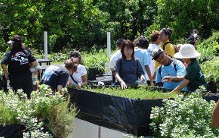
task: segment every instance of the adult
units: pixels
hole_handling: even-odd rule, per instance
[[[71,59],[69,59],[65,61],[64,66],[62,65],[50,65],[44,72],[42,78],[40,82],[40,84],[45,84],[51,87],[52,91],[57,92],[61,90],[62,88],[66,87],[69,78],[70,77],[68,76],[73,74],[73,63]]]
[[[73,63],[73,74],[69,76],[68,82],[69,80],[69,85],[74,85],[78,88],[80,88],[85,85],[87,85],[88,82],[87,77],[87,71],[84,65],[79,64],[79,60],[81,59],[78,58],[71,58],[71,59]]]
[[[160,41],[159,36],[159,31],[155,30],[153,30],[150,36],[151,42],[153,43],[149,44],[148,51],[149,54],[151,58],[151,64],[149,65],[151,73],[151,76],[154,76],[151,78],[155,79],[156,73],[155,73],[157,66],[155,69],[155,62],[157,61],[153,60],[152,59],[152,51],[158,48],[159,48]],[[148,76],[146,76],[147,81],[148,80]],[[158,66],[158,63],[157,64]]]
[[[14,35],[8,43],[9,43],[11,48],[4,56],[1,63],[2,68],[4,72],[5,78],[8,80],[10,80],[10,85],[15,92],[19,89],[23,89],[24,93],[26,93],[28,98],[30,98],[31,93],[33,89],[32,76],[32,72],[31,74],[30,68],[34,67],[37,63],[35,58],[31,53],[24,49],[21,38],[19,35]]]
[[[194,92],[197,89],[201,86],[207,87],[207,82],[206,84],[205,78],[197,61],[196,58],[200,56],[201,54],[195,50],[194,46],[190,44],[185,44],[183,45],[182,45],[179,51],[179,52],[174,55],[175,58],[178,58],[183,60],[183,62],[187,63],[186,74],[185,76],[168,76],[164,77],[163,81],[172,82],[182,81],[183,82],[172,91],[173,92],[177,92],[181,90],[183,88],[187,86],[188,91]]]
[[[80,52],[76,50],[72,50],[69,55],[69,59],[74,58],[78,58],[78,62],[79,64],[83,64],[81,56],[81,53]]]
[[[186,43],[193,44],[191,45],[195,46],[196,49],[196,42],[198,37],[198,33],[197,29],[193,29],[192,34],[186,39]]]
[[[162,28],[160,32],[159,33],[159,38],[161,42],[161,46],[160,46],[169,57],[173,58],[174,54],[175,54],[175,50],[174,47],[170,42],[170,38],[172,34],[172,30],[169,28]]]
[[[141,81],[144,81],[145,79],[143,70],[140,63],[138,59],[134,57],[134,45],[132,41],[130,40],[126,40],[122,43],[121,54],[122,52],[122,57],[118,59],[117,58],[115,69],[115,77],[118,81],[119,82],[116,82],[120,84],[122,89],[128,88],[127,87],[128,85],[132,85],[133,84],[140,78]]]
[[[112,55],[110,59],[109,66],[110,70],[111,68],[112,74],[113,82],[115,82],[115,68],[114,70],[115,64],[117,59],[122,57],[121,50],[122,43],[124,42],[124,39],[122,38],[118,39],[116,42],[116,46],[118,50],[113,54]]]
[[[166,55],[166,53],[161,49],[159,48],[154,50],[152,55],[154,60],[155,60],[162,65],[156,69],[156,85],[160,86],[166,89],[170,89],[172,90],[176,88],[181,82],[166,82],[161,80],[167,76],[184,76],[186,71],[184,64],[180,61],[176,59],[173,59]]]
[[[147,75],[147,82],[148,80],[150,85],[154,85],[152,75],[151,77],[151,72],[149,66],[151,63],[151,59],[149,54],[147,50],[147,49],[149,45],[149,41],[146,37],[142,36],[139,36],[135,41],[135,43],[134,41],[136,47],[135,48],[135,57],[139,59],[141,65],[145,75],[145,78]]]

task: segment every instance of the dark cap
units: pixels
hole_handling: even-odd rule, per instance
[[[149,41],[146,37],[142,36],[140,36],[140,38],[139,36],[135,42],[135,45],[141,47],[142,48],[146,48],[147,49],[149,45]]]
[[[162,53],[163,53],[163,50],[161,48],[157,48],[153,50],[152,53],[152,60],[156,60],[158,56]]]

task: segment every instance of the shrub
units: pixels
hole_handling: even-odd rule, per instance
[[[51,89],[50,89],[45,85],[41,85],[39,91],[40,92],[33,91],[31,95],[31,99],[27,99],[25,94],[20,90],[18,90],[18,94],[15,94],[11,89],[7,94],[0,90],[0,125],[16,125],[14,124],[24,125],[25,129],[23,131],[23,137],[51,137],[52,135],[48,132],[52,132],[53,136],[58,137],[68,136],[67,135],[70,131],[69,126],[71,125],[74,118],[76,114],[75,109],[72,105],[69,108],[69,101],[62,94],[58,93],[53,94]],[[66,93],[67,89],[62,90]],[[61,129],[61,131],[53,131]],[[57,125],[50,125],[55,124]]]
[[[197,93],[194,93],[186,97],[182,96],[177,97],[173,100],[169,100],[167,99],[163,100],[165,106],[161,107],[154,107],[152,110],[150,118],[152,119],[152,123],[150,124],[153,131],[154,136],[161,137],[215,137],[219,135],[219,129],[213,129],[211,126],[211,117],[213,109],[215,105],[215,104],[212,100],[210,103],[203,99],[202,99],[201,95]]]

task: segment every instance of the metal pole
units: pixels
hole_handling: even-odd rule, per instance
[[[47,40],[47,31],[44,31],[44,59],[49,59],[47,57],[48,53],[48,49]]]
[[[107,68],[107,72],[108,76],[110,72],[111,73],[109,66],[109,62],[111,54],[111,43],[110,32],[107,32],[107,55],[108,59]]]

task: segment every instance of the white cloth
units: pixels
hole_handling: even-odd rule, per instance
[[[109,66],[110,68],[114,68],[115,67],[115,63],[118,58],[122,57],[121,51],[119,50],[117,51],[111,56]]]
[[[82,76],[86,75],[87,74],[87,70],[86,70],[85,66],[84,66],[80,64],[77,66],[77,68],[76,72],[74,72],[72,76],[77,83],[82,83]],[[71,84],[76,85],[76,84],[69,75],[69,79],[68,79]]]
[[[149,54],[151,58],[151,64],[149,66],[151,73],[152,77],[155,71],[155,62],[156,61],[152,60],[152,52],[153,50],[158,48],[159,47],[155,44],[149,44],[148,50],[147,48]],[[146,76],[146,80],[149,80],[149,78],[147,74]]]

